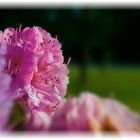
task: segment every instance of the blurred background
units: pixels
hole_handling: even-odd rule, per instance
[[[1,16],[0,25],[0,30],[11,26],[16,27],[22,24],[23,27],[30,26],[35,26],[37,25],[42,27],[52,34],[53,38],[57,35],[59,40],[62,44],[63,53],[65,58],[65,62],[66,64],[70,56],[71,57],[71,61],[69,65],[70,73],[70,84],[69,82],[67,97],[75,96],[79,95],[81,91],[89,91],[97,94],[102,97],[109,97],[114,98],[128,105],[131,109],[140,113],[140,9],[110,9],[90,8],[86,9],[78,7],[74,7],[69,9],[59,8],[48,8],[15,9],[0,9]]]

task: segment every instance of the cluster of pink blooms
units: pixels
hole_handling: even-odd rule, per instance
[[[60,102],[61,98],[66,94],[66,92],[68,81],[68,72],[67,65],[63,64],[64,60],[62,53],[61,46],[57,38],[53,38],[50,34],[40,27],[34,27],[30,28],[28,27],[21,30],[21,27],[16,29],[12,28],[8,28],[3,31],[5,32],[0,32],[0,80],[5,80],[4,83],[0,83],[0,88],[3,88],[0,92],[1,97],[0,100],[0,105],[3,104],[3,98],[10,98],[11,102],[16,101],[20,103],[29,114],[35,110],[39,112],[43,111],[50,114],[54,111],[56,107]],[[8,112],[9,108],[9,104],[4,106],[8,107],[5,108]],[[0,115],[0,121],[4,117]],[[5,81],[10,79],[10,81],[5,83]]]

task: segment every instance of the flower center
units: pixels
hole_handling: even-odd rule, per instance
[[[32,81],[32,85],[37,88],[40,88],[42,90],[47,91],[52,89],[57,86],[59,86],[60,82],[59,78],[55,75],[51,69],[47,69],[44,71],[42,71],[34,73]]]

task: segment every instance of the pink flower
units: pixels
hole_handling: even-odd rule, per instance
[[[67,65],[63,64],[64,59],[62,54],[61,45],[57,39],[58,38],[52,38],[50,34],[43,29],[39,27],[35,27],[31,28],[28,27],[22,30],[20,29],[9,28],[5,29],[5,31],[0,33],[0,47],[5,52],[4,56],[6,60],[4,66],[0,72],[10,75],[12,79],[11,85],[11,89],[14,93],[14,99],[18,99],[18,100],[27,111],[31,111],[35,109],[39,111],[44,111],[49,113],[53,112],[55,108],[59,103],[61,99],[66,93],[67,86],[68,82],[68,72]]]
[[[31,39],[27,38],[28,41],[33,40],[34,40],[33,43],[35,43],[37,47],[35,48],[35,52],[37,51],[38,60],[37,63],[36,69],[33,74],[32,80],[30,85],[28,85],[26,90],[29,98],[28,99],[26,94],[24,98],[28,100],[24,102],[28,104],[26,105],[32,109],[36,109],[41,111],[45,111],[49,113],[53,112],[55,108],[59,103],[61,99],[66,93],[67,86],[68,82],[68,71],[67,66],[63,64],[63,58],[62,54],[61,45],[58,41],[57,38],[52,38],[49,33],[46,32],[46,31],[39,27],[35,27],[31,29],[29,28],[24,29],[22,35],[28,37],[28,34],[34,34],[31,32],[35,32],[35,39]]]
[[[28,49],[28,45],[22,45],[19,33],[18,31],[12,28],[7,28],[9,29],[5,29],[4,33],[1,32],[1,38],[0,42],[1,46],[0,45],[1,51],[4,50],[5,66],[3,67],[2,74],[5,73],[12,77],[12,85],[11,89],[15,94],[15,98],[18,98],[24,95],[22,93],[26,94],[25,93],[25,87],[29,84],[31,83],[31,79],[37,62],[35,58],[36,57],[33,53],[33,52]],[[31,59],[28,59],[29,58]],[[20,92],[21,91],[23,92]]]
[[[91,131],[96,132],[100,130],[101,130],[104,116],[105,115],[105,111],[103,105],[102,100],[96,96],[90,93],[83,93],[77,98],[71,98],[64,100],[58,110],[56,111],[52,117],[50,128],[51,131]]]
[[[66,99],[63,99],[55,111],[50,115],[47,114],[49,113],[37,111],[35,109],[33,113],[28,114],[27,121],[27,126],[28,130],[33,130],[49,132],[54,131],[66,131],[71,132],[73,131],[78,132],[82,131],[95,132],[93,133],[100,132],[113,132],[111,131],[118,132],[140,132],[140,117],[138,114],[134,113],[125,106],[117,101],[110,99],[102,99],[95,95],[91,93],[89,93],[83,92],[79,97],[75,97]]]
[[[31,108],[32,104],[34,109],[34,106],[36,109],[45,111],[50,112],[54,111],[55,108],[57,104],[59,104],[61,97],[63,97],[65,95],[68,81],[67,74],[67,70],[66,66],[62,64],[63,65],[55,64],[56,65],[46,66],[46,69],[42,71],[35,72],[32,81],[32,86],[28,91],[28,96],[30,97],[28,101],[28,102]],[[41,108],[36,108],[39,106]]]
[[[104,102],[106,110],[106,114],[104,123],[105,127],[105,129],[114,131],[123,132],[127,132],[134,131],[132,132],[136,131],[134,132],[140,132],[140,116],[138,114],[134,113],[126,106],[114,100],[110,99],[105,99]]]

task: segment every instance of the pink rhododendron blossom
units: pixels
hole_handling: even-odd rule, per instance
[[[50,128],[51,131],[91,131],[96,132],[102,129],[102,124],[105,113],[102,101],[101,99],[94,95],[89,93],[82,93],[79,98],[73,97],[75,98],[70,98],[62,102],[62,103],[58,110],[56,111],[52,117],[52,120]]]
[[[57,38],[52,38],[50,34],[43,29],[39,27],[35,27],[31,28],[28,27],[22,30],[20,29],[8,28],[3,31],[5,32],[0,32],[0,53],[4,53],[6,61],[1,61],[0,63],[4,63],[4,67],[1,68],[1,72],[9,75],[12,79],[11,86],[11,90],[14,94],[14,99],[18,99],[18,100],[24,107],[27,111],[31,111],[35,109],[39,111],[44,111],[49,113],[53,112],[55,108],[59,103],[61,99],[66,93],[67,86],[68,82],[68,72],[67,65],[63,64],[64,59],[62,54],[61,45]]]
[[[140,132],[140,116],[138,114],[134,113],[126,106],[114,100],[109,99],[105,99],[104,102],[106,110],[105,122],[105,126],[108,130],[112,130],[120,132],[129,132],[131,131]]]
[[[32,88],[30,88],[31,92],[31,94],[29,90],[29,96],[30,98],[28,102],[31,108],[32,104],[34,109],[34,105],[37,108],[38,106],[41,108],[38,108],[40,111],[40,109],[44,111],[52,112],[56,106],[59,102],[61,98],[62,95],[63,97],[66,91],[68,81],[67,76],[67,69],[65,65],[60,65],[54,64],[56,65],[46,66],[46,71],[38,71],[38,72],[34,74],[32,81]]]

